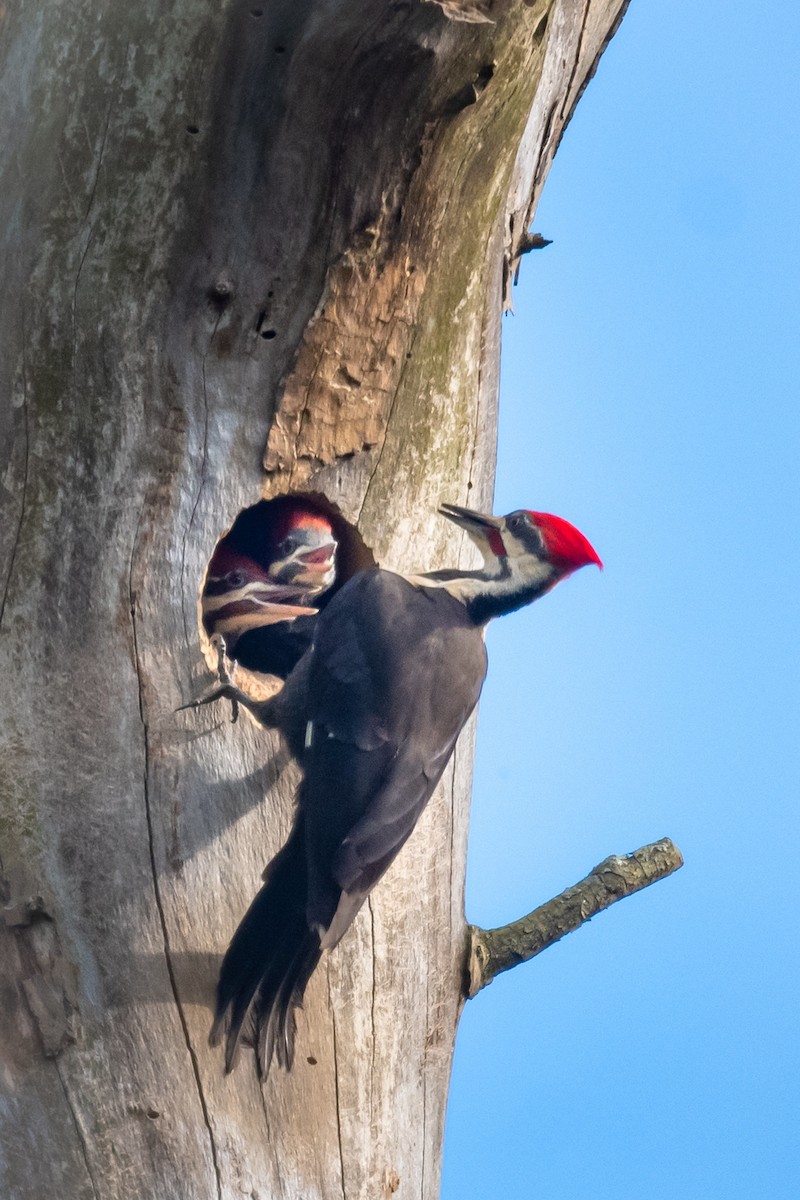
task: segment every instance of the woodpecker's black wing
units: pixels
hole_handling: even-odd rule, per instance
[[[299,805],[306,823],[309,925],[320,932],[322,949],[334,946],[351,923],[363,901],[408,838],[445,767],[459,733],[478,700],[486,670],[486,655],[481,632],[470,619],[465,606],[442,588],[419,586],[391,572],[375,570],[359,574],[334,597],[318,621],[308,672],[308,722]]]

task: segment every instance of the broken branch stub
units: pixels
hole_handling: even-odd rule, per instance
[[[681,852],[670,839],[666,838],[624,856],[612,855],[599,864],[581,881],[518,920],[498,928],[486,930],[470,925],[465,987],[466,998],[472,998],[500,973],[531,959],[614,903],[673,873],[684,864]]]

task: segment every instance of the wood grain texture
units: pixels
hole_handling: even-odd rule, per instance
[[[0,316],[0,668],[7,691],[0,734],[0,870],[7,919],[0,927],[0,1194],[13,1200],[36,1198],[321,1200],[438,1194],[442,1133],[466,935],[463,889],[473,729],[469,728],[420,827],[345,939],[311,982],[294,1074],[275,1074],[262,1094],[247,1061],[229,1078],[206,1042],[217,961],[289,824],[297,773],[268,734],[213,712],[174,713],[207,679],[198,639],[197,594],[211,549],[242,506],[291,486],[324,490],[358,526],[381,560],[400,569],[451,564],[463,551],[458,533],[432,514],[440,500],[489,505],[492,488],[502,292],[564,125],[624,4],[617,0],[495,1],[485,22],[455,20],[438,4],[376,0],[279,0],[266,4],[196,0],[19,1],[0,9],[4,269]]]

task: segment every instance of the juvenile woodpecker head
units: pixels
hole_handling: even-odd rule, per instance
[[[478,620],[486,620],[524,605],[544,594],[560,581],[583,566],[595,564],[602,569],[602,562],[594,549],[582,533],[565,519],[550,514],[519,509],[501,518],[445,503],[439,510],[442,515],[465,530],[484,556],[483,571],[458,573],[451,590],[468,605]]]
[[[279,583],[302,588],[307,602],[312,600],[330,587],[335,580],[337,542],[332,525],[327,518],[320,513],[300,508],[291,508],[280,514],[272,536],[273,545],[268,547],[264,557],[269,562],[268,571],[270,578]]]
[[[249,630],[307,615],[315,615],[317,610],[308,604],[310,596],[308,587],[301,583],[282,582],[274,577],[270,568],[266,568],[252,558],[233,549],[222,540],[210,562],[202,599],[203,622],[208,635],[221,634],[225,639],[228,650],[232,651],[238,638]]]

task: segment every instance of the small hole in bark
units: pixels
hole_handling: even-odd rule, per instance
[[[263,9],[259,8],[255,8],[250,10],[251,16],[255,18],[259,18],[263,16]]]
[[[307,1056],[307,1063],[313,1066],[317,1065],[318,1061],[314,1056]]]
[[[468,482],[467,485],[467,489],[470,490],[471,490],[473,486],[472,482]]]
[[[267,292],[267,298],[270,299],[274,297],[274,292],[271,290]]]
[[[250,694],[261,698],[273,693],[279,681],[286,678],[310,644],[315,617],[344,583],[357,573],[375,565],[374,557],[357,530],[322,493],[299,492],[262,500],[238,513],[229,530],[217,542],[201,585],[200,606],[201,644],[210,670],[217,670],[217,651],[210,639],[217,633],[224,638],[228,656],[236,666],[235,681]]]
[[[337,370],[334,378],[333,383],[350,388],[360,388],[362,380],[358,378],[349,371],[346,366],[340,365]]]
[[[159,1111],[152,1107],[151,1107],[146,1110],[146,1115],[149,1119],[154,1120],[158,1119],[161,1115]]]
[[[270,340],[274,339],[277,335],[275,329],[268,329],[264,330],[261,330],[261,337],[266,340]]]
[[[199,126],[192,124],[187,124],[186,131],[191,135],[197,135],[199,132]]]
[[[274,52],[277,54],[282,54],[286,52],[286,47],[282,45],[276,45],[274,48]]]
[[[533,33],[533,38],[537,43],[542,41],[548,25],[549,13],[546,13],[538,23]]]
[[[478,79],[487,84],[493,77],[495,68],[495,63],[489,63],[482,66],[478,74]]]
[[[226,277],[220,276],[209,288],[207,294],[209,298],[215,303],[221,305],[227,304],[233,298],[234,290],[232,281]]]

